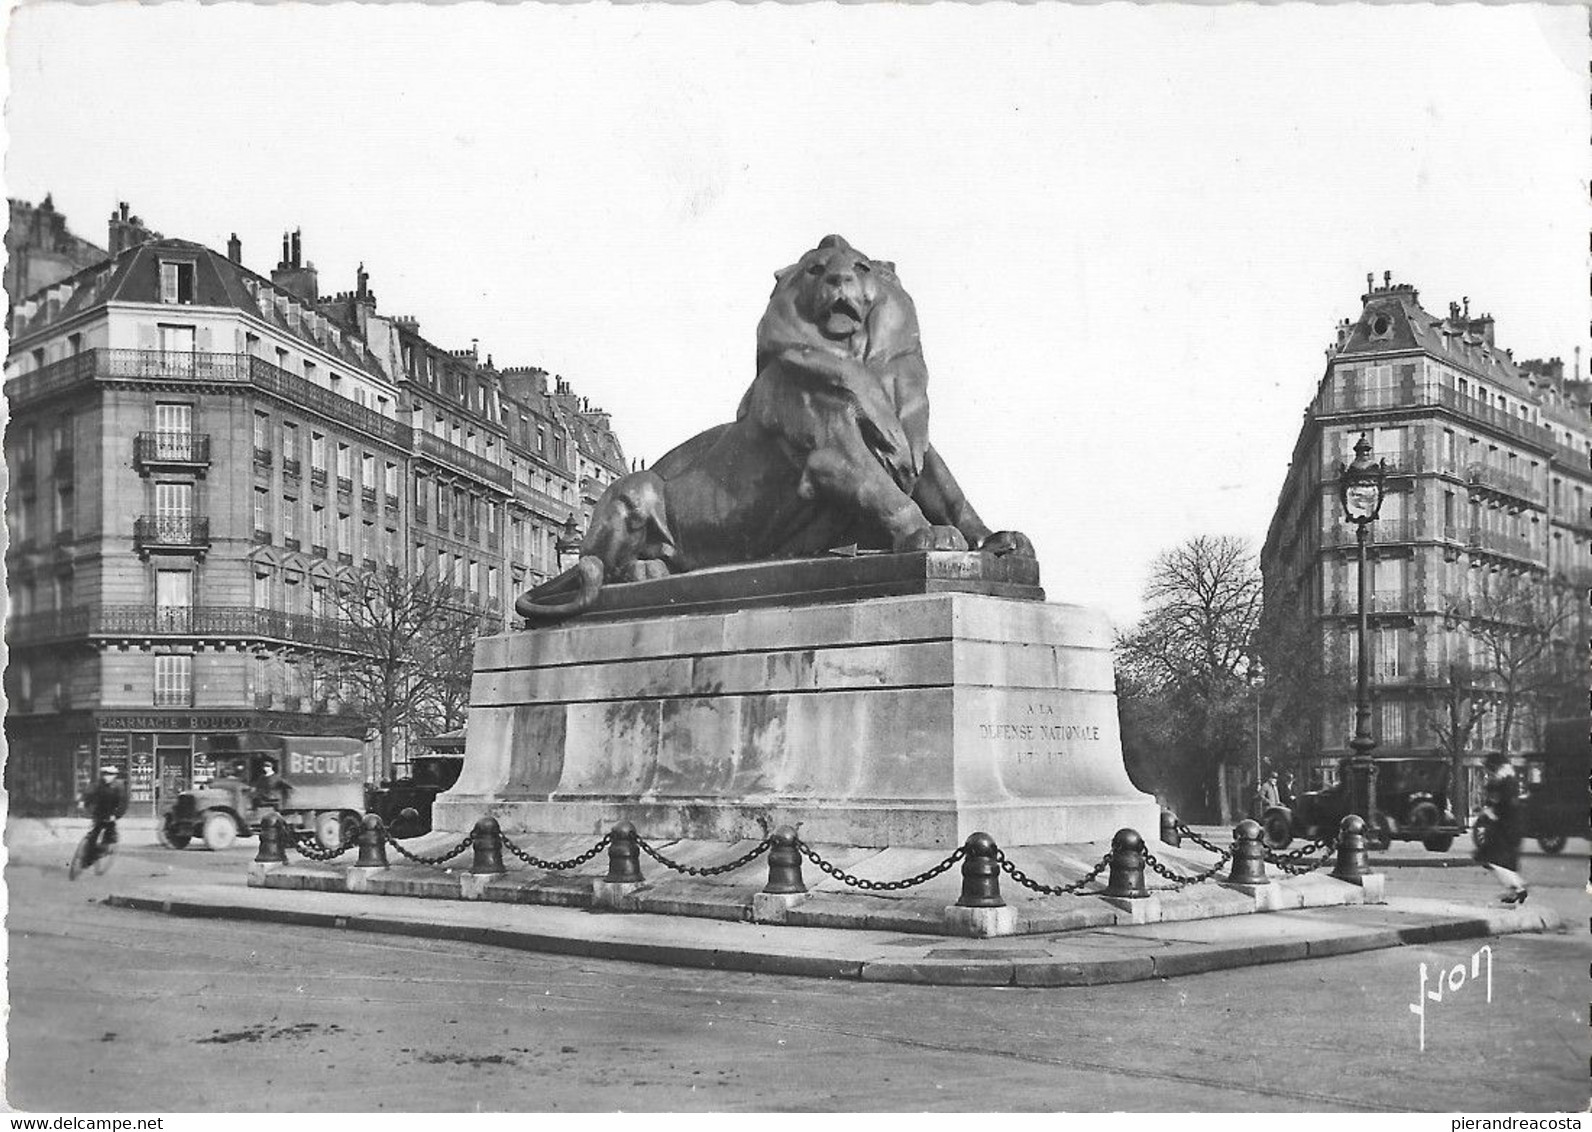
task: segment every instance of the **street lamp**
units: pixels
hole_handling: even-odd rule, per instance
[[[1354,448],[1355,458],[1348,466],[1340,466],[1339,493],[1346,520],[1357,527],[1358,580],[1356,726],[1350,746],[1354,753],[1351,762],[1351,809],[1357,796],[1368,828],[1375,830],[1375,788],[1376,766],[1370,755],[1377,744],[1371,734],[1371,710],[1369,688],[1368,578],[1367,565],[1370,524],[1377,519],[1385,494],[1385,464],[1381,461],[1372,462],[1370,445],[1363,431]]]
[[[561,571],[564,554],[579,554],[583,538],[574,513],[571,513],[562,527],[561,534],[555,541],[554,547],[558,566]]]

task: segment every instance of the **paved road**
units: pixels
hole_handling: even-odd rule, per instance
[[[1445,970],[1469,960],[1479,941],[1397,949],[1128,985],[1065,989],[913,987],[718,973],[505,952],[478,945],[347,936],[315,929],[180,920],[97,905],[116,877],[176,876],[239,884],[252,848],[176,853],[137,843],[132,835],[112,877],[65,881],[65,840],[16,843],[7,877],[10,894],[10,1103],[26,1110],[748,1110],[1584,1110],[1587,969],[1592,953],[1586,922],[1585,857],[1529,858],[1534,899],[1553,903],[1573,924],[1566,935],[1493,940],[1493,1002],[1472,982],[1428,1005],[1426,1052],[1418,1051],[1414,1002],[1420,961]],[[1473,869],[1406,868],[1390,874],[1394,894],[1496,898],[1491,879]]]

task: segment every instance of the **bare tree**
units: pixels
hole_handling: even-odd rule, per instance
[[[1180,804],[1212,816],[1221,812],[1217,768],[1224,762],[1240,762],[1252,735],[1253,689],[1258,673],[1254,649],[1261,604],[1261,582],[1255,557],[1245,540],[1234,537],[1197,536],[1157,557],[1144,592],[1146,615],[1131,632],[1118,636],[1117,673],[1129,769],[1138,768],[1140,787],[1179,796]]]
[[[466,642],[463,626],[478,618],[461,600],[465,596],[430,573],[410,574],[388,567],[359,575],[332,594],[341,648],[320,658],[318,678],[335,688],[348,713],[365,724],[368,734],[380,741],[380,776],[390,777],[397,738],[423,728],[436,717],[438,699],[452,705],[455,693],[441,691],[460,662],[469,663],[473,633]]]
[[[1514,726],[1523,713],[1532,712],[1541,700],[1552,699],[1567,679],[1573,680],[1577,657],[1584,653],[1584,642],[1571,636],[1579,606],[1569,589],[1514,575],[1501,575],[1463,608],[1465,631],[1474,645],[1474,667],[1491,678],[1499,711],[1498,748],[1507,752]]]
[[[1483,719],[1493,707],[1494,694],[1485,674],[1478,674],[1468,662],[1456,661],[1449,665],[1445,678],[1428,689],[1424,712],[1428,725],[1440,748],[1448,758],[1450,778],[1450,801],[1460,821],[1469,821],[1469,796],[1463,785],[1463,761],[1465,752],[1471,748]]]

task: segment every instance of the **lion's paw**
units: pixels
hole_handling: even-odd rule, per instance
[[[1027,536],[1017,531],[1006,530],[994,532],[980,543],[979,550],[999,556],[1013,555],[1019,557],[1032,558],[1036,557],[1034,548]]]
[[[662,561],[654,559],[639,559],[622,568],[623,582],[635,582],[653,580],[668,577],[671,572],[666,564]]]
[[[955,526],[933,525],[922,529],[911,534],[895,547],[897,552],[932,551],[964,551],[969,549],[966,539]]]

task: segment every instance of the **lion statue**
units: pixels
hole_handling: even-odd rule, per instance
[[[828,236],[793,265],[781,270],[757,333],[756,376],[741,401],[735,421],[709,429],[668,452],[651,467],[616,479],[597,503],[575,566],[518,597],[515,611],[533,625],[563,620],[592,607],[604,582],[630,582],[739,562],[812,556],[846,545],[896,552],[977,549],[996,554],[1034,555],[1030,541],[1018,531],[991,531],[974,511],[928,437],[927,375],[913,303],[889,262],[870,259],[837,236]]]

